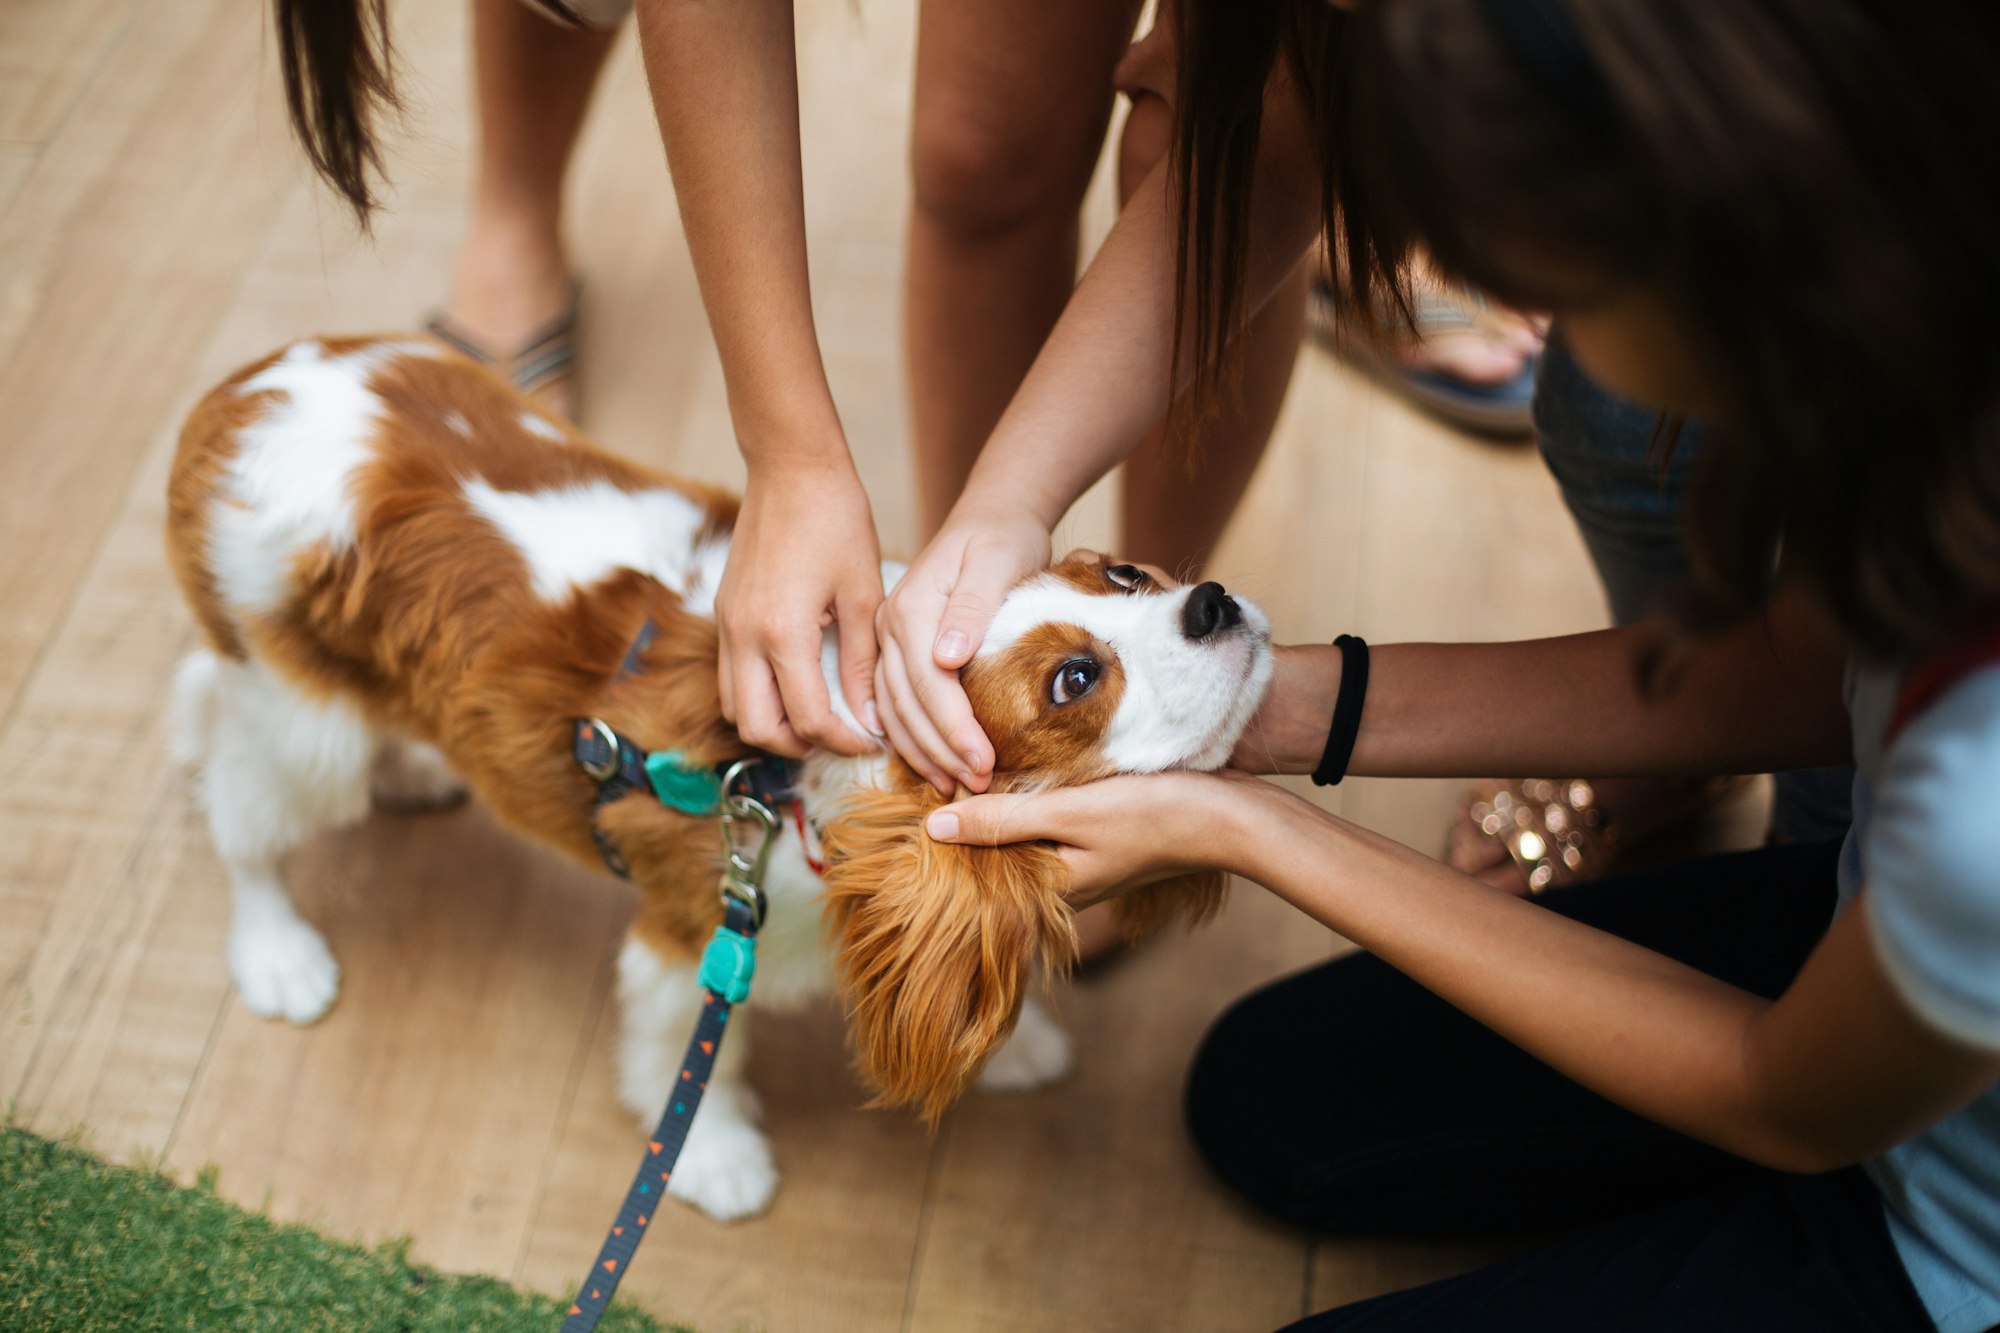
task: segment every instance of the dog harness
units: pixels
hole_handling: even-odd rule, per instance
[[[745,757],[714,769],[693,762],[676,750],[649,753],[598,718],[581,718],[574,723],[573,756],[598,786],[598,808],[636,791],[649,792],[672,810],[718,818],[725,861],[720,890],[725,917],[703,952],[697,978],[704,991],[702,1009],[669,1098],[620,1209],[561,1326],[561,1333],[593,1333],[665,1196],[672,1173],[708,1083],[732,1007],[748,998],[755,967],[755,938],[766,917],[767,899],[762,887],[770,853],[780,834],[778,808],[790,804],[804,841],[805,828],[797,796],[798,764],[776,756]],[[638,673],[640,657],[659,631],[649,618],[624,657],[619,679]],[[629,879],[630,867],[592,817],[593,837],[609,869]]]
[[[648,793],[669,808],[685,814],[702,817],[720,814],[725,795],[748,795],[773,812],[788,808],[809,867],[823,877],[827,867],[815,857],[798,789],[803,765],[787,757],[767,754],[710,766],[700,764],[678,750],[649,752],[599,718],[586,716],[573,723],[572,754],[581,769],[598,785],[595,806],[599,809],[635,791]],[[649,617],[626,651],[615,680],[638,675],[644,651],[658,638],[658,625]],[[622,878],[630,878],[631,866],[593,816],[591,835],[607,868]]]

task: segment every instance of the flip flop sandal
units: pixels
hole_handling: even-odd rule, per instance
[[[1505,782],[1487,798],[1472,801],[1467,812],[1477,832],[1500,843],[1524,875],[1530,894],[1592,878],[1608,869],[1620,834],[1599,806],[1593,786],[1583,779],[1556,780],[1531,778]]]
[[[549,390],[562,383],[575,379],[578,311],[582,284],[572,284],[566,307],[511,354],[502,354],[484,346],[452,326],[442,311],[434,312],[426,321],[424,330],[476,362],[490,367],[522,392],[545,402]],[[572,408],[571,419],[581,415]]]
[[[1330,279],[1315,277],[1310,294],[1310,323],[1315,334],[1329,348],[1423,410],[1455,426],[1495,438],[1517,439],[1531,436],[1536,356],[1530,354],[1514,377],[1492,384],[1470,382],[1443,371],[1413,369],[1377,343],[1339,330]],[[1481,298],[1436,291],[1420,294],[1404,337],[1418,341],[1465,332],[1488,333],[1489,308]]]

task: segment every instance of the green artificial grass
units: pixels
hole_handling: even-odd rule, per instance
[[[455,1333],[556,1330],[569,1302],[515,1289],[493,1278],[441,1274],[409,1263],[404,1243],[370,1249],[331,1240],[301,1225],[281,1225],[220,1199],[209,1175],[190,1190],[153,1171],[107,1165],[84,1151],[6,1126],[0,1129],[0,1329],[55,1333],[230,1333],[269,1330],[273,1333]],[[608,1333],[661,1333],[661,1325],[635,1309],[615,1304],[600,1327]]]

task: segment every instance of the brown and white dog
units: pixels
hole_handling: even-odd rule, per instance
[[[486,371],[423,338],[303,340],[237,373],[198,404],[184,429],[170,482],[169,555],[208,644],[181,664],[175,687],[178,757],[199,769],[199,793],[235,896],[227,959],[242,1000],[257,1014],[308,1024],[333,1004],[340,974],[323,937],[293,909],[279,859],[313,833],[362,818],[373,800],[402,807],[452,803],[468,785],[507,825],[597,866],[600,835],[627,861],[641,897],[619,964],[621,1095],[647,1125],[662,1108],[701,1001],[695,960],[720,917],[718,826],[638,793],[605,805],[571,753],[574,720],[597,717],[639,745],[710,766],[751,753],[719,714],[713,603],[737,506],[725,492],[653,473],[593,448]],[[977,849],[931,843],[921,821],[941,798],[896,758],[808,760],[800,798],[828,869],[816,875],[805,827],[786,824],[767,873],[770,917],[760,936],[757,1003],[775,1008],[838,988],[851,1014],[858,1061],[885,1103],[917,1105],[933,1118],[968,1085],[1034,1087],[1066,1071],[1068,1040],[1027,993],[1038,964],[1060,972],[1075,948],[1060,862],[1047,846]],[[1271,671],[1267,621],[1213,584],[1171,589],[1134,568],[1079,554],[1024,583],[1008,597],[963,682],[998,754],[997,789],[1075,784],[1114,772],[1220,767],[1258,702]],[[670,1190],[725,1220],[762,1210],[778,1179],[742,1072],[747,1044],[740,1031],[724,1050]],[[1222,881],[1204,876],[1157,885],[1120,900],[1131,930],[1214,909]],[[648,617],[660,631],[629,673],[620,662]],[[830,636],[822,659],[838,712],[850,723]]]

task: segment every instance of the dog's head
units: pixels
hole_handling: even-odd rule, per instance
[[[923,832],[923,819],[945,799],[898,760],[882,786],[843,798],[825,821],[830,919],[861,1065],[886,1104],[918,1104],[932,1120],[956,1097],[1010,1032],[1037,963],[1059,973],[1074,959],[1075,941],[1062,863],[1045,843],[986,848],[934,843]],[[1272,671],[1268,621],[1259,609],[1211,583],[1177,587],[1158,572],[1076,552],[1012,591],[961,679],[997,756],[994,791],[1028,791],[1083,783],[1112,774],[1221,767],[1259,703]],[[1207,872],[1131,891],[1116,902],[1119,924],[1134,937],[1180,914],[1197,921],[1219,906],[1224,877]]]

